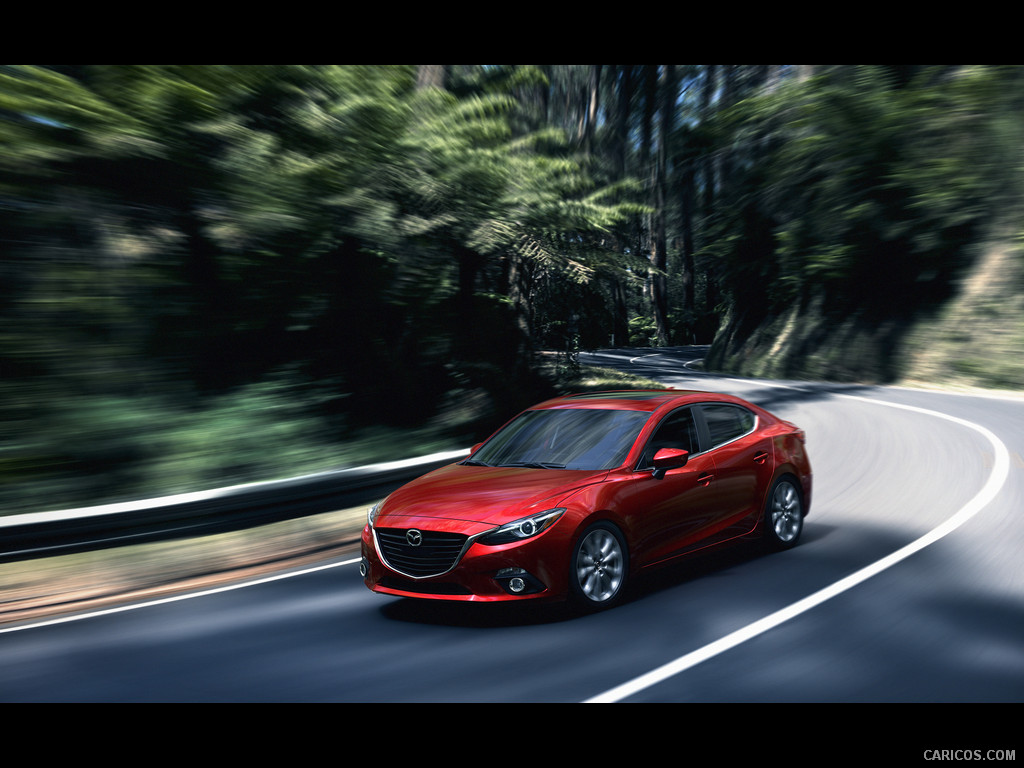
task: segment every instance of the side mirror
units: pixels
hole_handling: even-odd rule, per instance
[[[473,446],[469,452],[469,455],[476,453],[483,444],[483,442],[480,442]]]
[[[687,450],[670,448],[662,448],[656,452],[653,458],[653,463],[654,469],[652,475],[657,479],[661,479],[668,470],[678,468],[684,466],[687,462],[689,454]]]

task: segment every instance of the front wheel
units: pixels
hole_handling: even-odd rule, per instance
[[[786,549],[795,546],[801,534],[803,525],[803,511],[802,496],[794,478],[786,476],[776,481],[767,500],[764,517],[765,535],[767,543],[774,549]]]
[[[576,543],[572,556],[570,577],[573,596],[580,605],[588,609],[604,608],[616,603],[623,593],[627,575],[628,557],[624,539],[616,528],[608,524],[598,523],[587,529]]]

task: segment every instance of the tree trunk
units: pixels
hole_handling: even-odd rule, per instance
[[[613,153],[613,166],[616,180],[624,178],[628,151],[629,124],[635,87],[633,65],[622,65],[618,75],[616,112],[614,121],[615,131],[615,139]]]
[[[714,152],[706,152],[701,160],[703,183],[702,208],[705,216],[711,211],[714,204],[718,173],[717,172],[717,162]],[[719,82],[719,65],[707,65],[706,77],[701,96],[701,102],[700,119],[702,124],[707,123],[711,117],[714,94]]]
[[[681,186],[681,229],[683,264],[682,269],[683,310],[692,319],[696,320],[695,293],[695,261],[694,257],[695,249],[693,229],[694,205],[694,173],[692,163],[687,163],[683,176]]]
[[[601,65],[591,65],[589,73],[587,100],[584,129],[583,144],[585,153],[589,155],[593,150],[593,137],[596,124],[598,111],[601,71]]]
[[[659,82],[658,97],[660,115],[659,124],[659,138],[654,173],[654,209],[652,255],[655,271],[652,278],[652,298],[658,345],[664,346],[670,343],[670,333],[668,313],[667,278],[668,265],[667,250],[667,198],[666,191],[668,172],[668,147],[673,131],[676,96],[676,73],[674,65],[665,65]]]
[[[417,89],[421,89],[432,87],[443,89],[447,88],[447,78],[450,65],[417,65],[417,80],[416,85]]]

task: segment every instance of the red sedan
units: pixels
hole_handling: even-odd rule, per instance
[[[758,536],[777,549],[791,548],[798,541],[811,500],[812,475],[802,429],[740,398],[722,394],[673,390],[645,390],[577,394],[547,401],[520,413],[461,461],[434,471],[403,486],[371,509],[362,536],[361,571],[368,587],[375,592],[408,597],[464,601],[499,601],[570,598],[591,609],[609,606],[621,598],[628,579],[639,572],[714,545]]]

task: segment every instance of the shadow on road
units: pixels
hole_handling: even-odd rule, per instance
[[[497,628],[556,623],[578,619],[590,614],[576,609],[570,603],[545,603],[532,601],[519,603],[469,603],[434,600],[403,599],[383,606],[380,611],[388,619],[411,623],[480,628]],[[627,586],[627,592],[620,606],[641,601],[659,592],[677,587],[687,582],[703,578],[777,554],[767,551],[759,541],[744,541],[735,545],[688,556],[678,561],[637,574]],[[808,526],[801,547],[811,545],[829,535],[832,526]]]
[[[416,624],[424,624],[483,629],[557,623],[575,618],[576,614],[564,604],[531,602],[515,603],[469,603],[432,600],[403,599],[381,607],[381,613],[388,619]]]

